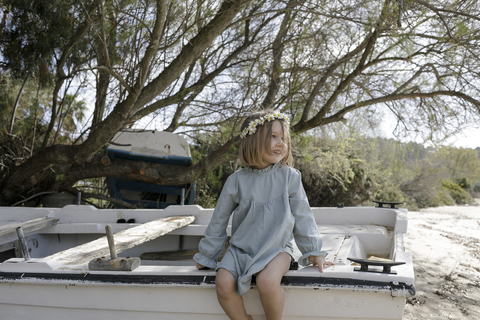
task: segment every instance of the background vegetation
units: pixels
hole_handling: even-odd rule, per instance
[[[342,136],[337,138],[306,136],[295,136],[292,144],[295,161],[295,167],[301,171],[303,183],[311,206],[335,206],[342,203],[346,206],[373,205],[372,200],[402,202],[410,209],[416,209],[435,206],[472,204],[474,197],[480,197],[480,149],[458,148],[449,146],[427,147],[417,143],[403,143],[393,139],[367,137],[356,134],[356,136]],[[198,181],[198,194],[197,203],[205,207],[214,207],[224,182],[228,176],[240,167],[236,161],[220,166]],[[207,145],[195,148],[195,153],[200,153]]]
[[[234,170],[240,125],[250,111],[271,108],[290,115],[292,133],[295,137],[297,165],[304,173],[305,184],[315,204],[358,204],[373,198],[403,200],[425,206],[437,198],[443,201],[469,201],[463,190],[477,186],[470,169],[457,169],[467,157],[449,149],[404,148],[386,141],[368,139],[363,129],[375,126],[383,116],[391,117],[395,134],[438,145],[444,138],[480,121],[479,80],[480,60],[480,3],[476,0],[382,0],[340,1],[318,0],[178,0],[3,0],[0,11],[0,205],[35,205],[43,194],[61,192],[76,194],[79,190],[91,201],[120,203],[104,194],[103,177],[119,177],[163,185],[183,185],[196,181],[205,181],[205,188],[199,189],[206,203],[212,203],[224,175]],[[148,163],[143,168],[138,162],[121,159],[105,160],[105,150],[116,133],[130,128],[167,131],[188,136],[195,147],[195,164],[187,167]],[[435,182],[435,189],[423,187],[430,182]]]

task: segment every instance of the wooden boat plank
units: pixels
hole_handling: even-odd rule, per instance
[[[39,218],[22,222],[17,222],[6,224],[0,226],[0,245],[6,244],[6,243],[17,240],[17,235],[16,230],[18,227],[22,227],[24,234],[27,236],[40,230],[54,225],[58,223],[60,219],[56,218],[51,218],[46,217],[42,218]]]
[[[141,244],[164,235],[172,231],[190,224],[195,220],[195,216],[175,216],[162,218],[119,232],[114,235],[115,247],[115,251],[117,254]],[[109,256],[110,252],[106,236],[87,243],[49,256],[51,258],[65,265],[71,265],[86,264],[92,259]]]

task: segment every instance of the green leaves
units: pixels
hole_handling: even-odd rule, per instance
[[[52,63],[57,51],[69,40],[79,20],[77,19],[76,14],[81,8],[81,2],[77,1],[70,4],[64,1],[26,0],[6,0],[5,5],[10,10],[6,16],[8,20],[3,34],[4,40],[4,45],[2,49],[2,53],[5,58],[8,68],[12,70],[37,70],[37,74],[41,76],[46,82],[55,66]]]

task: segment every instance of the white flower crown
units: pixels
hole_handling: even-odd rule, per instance
[[[249,125],[242,131],[240,135],[241,139],[246,139],[247,135],[251,135],[255,133],[258,125],[262,125],[267,121],[269,122],[278,119],[278,120],[282,120],[285,122],[289,125],[289,118],[286,114],[280,113],[272,113],[274,114],[269,114],[259,118],[252,121],[250,121]]]

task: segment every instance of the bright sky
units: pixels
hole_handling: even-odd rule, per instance
[[[467,127],[463,131],[448,139],[440,144],[460,148],[470,148],[474,149],[480,146],[480,126],[476,127]],[[386,138],[392,138],[398,140],[398,137],[395,137],[392,132],[396,125],[396,121],[391,114],[387,113],[383,115],[383,120],[380,125],[380,128]],[[414,140],[420,143],[422,143],[421,139],[415,139],[413,136],[411,139],[405,138],[401,138],[400,141],[404,142],[408,142]]]
[[[442,145],[446,145],[459,148],[470,148],[474,149],[480,146],[480,128],[470,128],[464,130],[464,131],[453,136],[440,144]],[[387,130],[383,126],[385,134],[387,138],[393,138],[398,140],[398,138],[393,136],[393,134]],[[401,139],[402,142],[407,142],[412,140],[406,139]],[[424,145],[426,146],[432,144],[428,143]],[[420,143],[422,141],[415,140]]]
[[[452,144],[452,146],[456,147],[471,148],[476,149],[474,148],[480,147],[480,128],[472,128],[464,130],[462,133],[457,134],[454,138],[450,138],[448,142]]]

